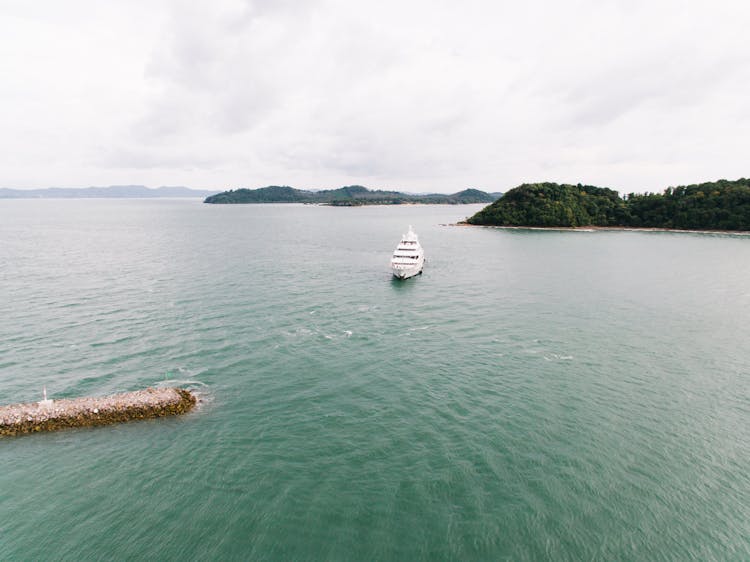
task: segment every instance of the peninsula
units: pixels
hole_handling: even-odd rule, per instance
[[[272,186],[256,189],[244,189],[230,190],[207,197],[204,202],[211,204],[249,204],[272,203],[307,203],[340,206],[417,204],[465,204],[490,203],[496,200],[501,194],[491,194],[475,189],[468,189],[452,194],[410,194],[394,191],[370,190],[365,187],[357,185],[328,190],[314,191],[297,189],[287,186]]]
[[[623,197],[612,189],[580,184],[535,183],[521,185],[508,191],[504,196],[466,220],[468,224],[481,225],[527,227],[614,227],[689,230],[750,230],[750,179],[741,178],[733,181],[725,180],[668,188],[662,193],[629,194]]]

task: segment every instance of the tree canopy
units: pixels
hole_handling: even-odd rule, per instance
[[[475,189],[469,189],[449,195],[439,194],[414,195],[395,191],[370,190],[363,186],[353,185],[330,190],[310,191],[297,189],[287,186],[272,186],[256,189],[240,189],[226,191],[206,198],[205,203],[222,204],[265,203],[314,203],[344,206],[415,203],[432,204],[454,204],[487,203],[494,201],[497,196]]]
[[[509,191],[498,200],[468,219],[469,224],[520,226],[551,227],[557,226],[572,227],[593,225],[602,226],[613,226],[619,224],[625,215],[626,204],[615,190],[580,184],[575,185],[551,183],[544,183],[524,184]]]
[[[682,229],[750,230],[750,180],[742,178],[734,181],[722,180],[700,184],[667,188],[663,193],[630,194],[622,198],[612,189],[581,185],[547,183],[525,184],[508,191],[504,196],[468,219],[467,223],[481,225],[551,227],[608,226],[667,228]]]

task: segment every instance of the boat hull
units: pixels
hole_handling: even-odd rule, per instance
[[[407,279],[422,273],[423,264],[419,264],[412,267],[402,268],[392,267],[392,272],[394,277],[398,279]]]

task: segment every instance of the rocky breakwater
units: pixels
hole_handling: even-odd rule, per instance
[[[148,388],[148,389],[95,398],[86,397],[72,399],[50,400],[45,399],[40,402],[0,406],[0,436],[9,436],[37,432],[52,431],[68,428],[105,425],[143,419],[162,417],[187,413],[196,403],[196,397],[189,391],[178,388]]]

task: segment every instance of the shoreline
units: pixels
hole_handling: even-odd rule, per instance
[[[517,230],[563,231],[578,232],[590,232],[601,231],[606,232],[610,231],[615,232],[619,231],[630,232],[658,232],[677,233],[700,234],[750,236],[750,231],[742,230],[703,230],[664,228],[652,227],[598,226],[562,227],[517,226],[476,225],[466,222],[456,222],[446,226],[474,227],[500,229]]]

